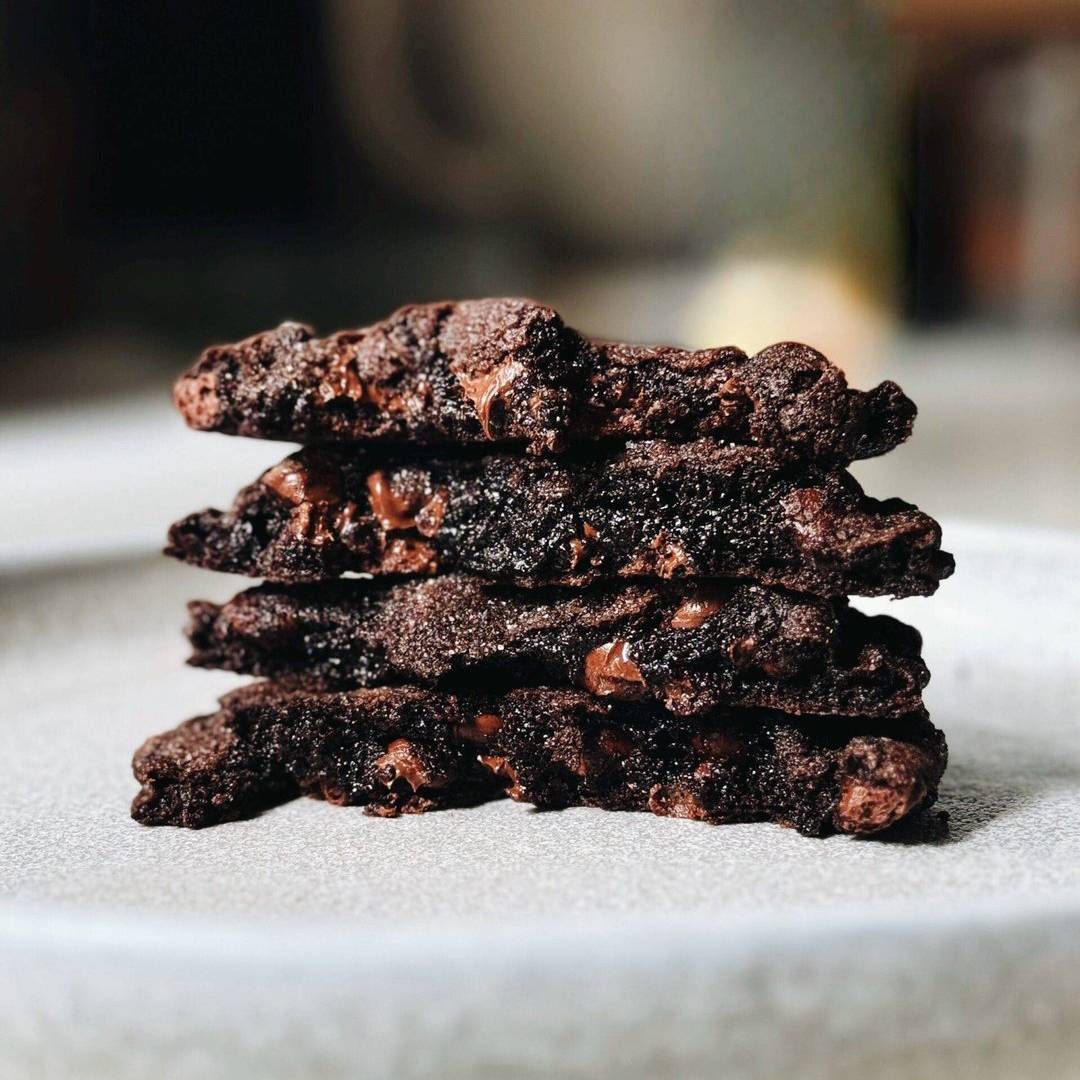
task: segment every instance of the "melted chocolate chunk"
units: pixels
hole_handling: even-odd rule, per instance
[[[467,804],[502,794],[546,808],[582,805],[615,810],[636,810],[715,823],[774,821],[813,836],[837,832],[870,835],[933,803],[946,760],[945,740],[921,711],[896,720],[796,721],[772,711],[719,710],[703,720],[687,721],[646,703],[613,702],[576,691],[522,688],[501,696],[457,695],[407,688],[325,693],[264,683],[246,687],[223,698],[220,711],[148,740],[134,755],[134,772],[141,785],[131,815],[144,824],[197,828],[249,815],[304,793],[338,804],[366,804],[370,813],[388,816]]]
[[[630,657],[631,645],[627,640],[621,638],[598,646],[586,654],[581,669],[580,681],[588,692],[604,697],[609,696],[627,699],[633,699],[643,696],[646,680],[640,668]]]
[[[201,601],[190,605],[191,664],[269,677],[300,676],[332,688],[407,683],[443,688],[540,685],[579,686],[596,695],[629,700],[652,698],[680,715],[700,715],[720,705],[769,707],[792,713],[897,716],[918,709],[928,676],[917,631],[888,616],[867,617],[839,602],[742,583],[717,583],[703,588],[661,583],[614,583],[583,590],[560,588],[527,591],[488,585],[472,577],[449,575],[388,586],[373,582],[349,581],[307,586],[262,586],[242,592],[223,606]]]
[[[573,440],[662,438],[677,441],[713,435],[731,442],[767,447],[805,459],[839,464],[888,452],[910,435],[916,408],[894,383],[885,382],[867,393],[848,388],[843,373],[813,349],[796,343],[777,344],[751,357],[732,347],[695,351],[591,341],[565,325],[554,310],[522,299],[488,299],[407,306],[375,325],[318,339],[308,327],[290,323],[235,344],[209,348],[175,386],[175,404],[193,428],[300,442],[389,440],[428,445],[523,441],[532,452],[559,450]]]
[[[356,448],[308,448],[287,459],[239,494],[230,511],[206,510],[173,525],[166,553],[199,566],[283,582],[330,580],[348,572],[383,574],[464,572],[526,586],[558,583],[576,585],[622,577],[746,578],[820,595],[927,595],[953,570],[953,557],[941,551],[938,523],[906,502],[868,498],[850,474],[792,465],[771,451],[702,440],[686,444],[642,442],[586,460],[526,458],[505,453],[475,460],[387,460]]]

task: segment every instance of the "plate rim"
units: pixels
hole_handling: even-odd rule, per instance
[[[315,920],[298,914],[243,916],[218,912],[193,914],[155,911],[134,906],[100,907],[0,897],[0,950],[80,951],[87,956],[115,956],[129,948],[165,955],[181,949],[189,961],[212,962],[222,954],[255,958],[265,954],[266,927],[273,927],[276,945],[287,941],[295,956],[338,954],[352,965],[366,966],[372,956],[399,956],[405,942],[425,943],[429,962],[432,948],[476,948],[479,940],[489,941],[493,932],[562,949],[578,943],[583,933],[599,947],[619,947],[644,935],[674,947],[693,938],[722,950],[746,941],[762,948],[775,947],[775,935],[796,921],[818,933],[839,933],[859,927],[877,932],[918,936],[932,931],[953,932],[975,922],[1036,928],[1040,920],[1055,928],[1062,919],[1080,935],[1080,884],[1051,896],[974,902],[968,898],[945,907],[931,901],[876,902],[868,908],[848,903],[825,906],[796,905],[768,913],[733,909],[720,927],[715,916],[629,913],[622,912],[557,919],[549,915],[519,916],[502,926],[473,926],[469,921],[413,920],[403,926],[389,926],[332,913]],[[1080,561],[1080,531],[1050,526],[998,522],[984,519],[945,519],[945,539],[953,528],[977,545],[1012,541],[1020,545],[1051,544]],[[77,564],[104,558],[150,556],[156,549],[103,552],[96,544],[74,556]],[[33,574],[56,564],[38,561],[10,568],[6,551],[0,546],[0,573]],[[375,927],[377,940],[396,952],[371,951]]]

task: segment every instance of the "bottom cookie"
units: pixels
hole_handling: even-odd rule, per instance
[[[339,804],[365,804],[369,813],[387,816],[468,805],[505,795],[546,809],[583,805],[618,810],[640,810],[715,823],[773,821],[809,835],[876,833],[934,802],[947,755],[944,738],[922,711],[891,721],[843,718],[793,718],[767,710],[724,710],[688,721],[651,704],[608,701],[574,690],[520,689],[498,696],[451,694],[413,688],[379,688],[330,693],[265,682],[244,687],[222,698],[220,710],[150,739],[135,753],[133,768],[141,788],[132,805],[132,817],[145,824],[198,828],[241,817],[305,793]]]

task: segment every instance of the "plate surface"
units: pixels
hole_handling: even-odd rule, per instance
[[[509,803],[389,821],[311,801],[296,801],[251,820],[197,832],[139,827],[128,818],[131,752],[144,737],[202,711],[240,679],[183,668],[183,602],[194,595],[225,599],[239,583],[149,557],[7,571],[0,614],[0,1024],[0,1074],[129,1076],[158,1074],[532,1076],[555,1070],[600,1075],[981,1075],[1076,1075],[1080,1062],[1080,675],[1080,540],[1067,535],[958,525],[945,528],[960,569],[933,599],[858,605],[891,612],[920,626],[933,678],[926,696],[934,721],[948,733],[951,760],[939,804],[951,815],[950,835],[934,844],[808,838],[768,825],[720,826],[580,809],[543,814]]]

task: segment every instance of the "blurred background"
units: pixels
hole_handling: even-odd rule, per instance
[[[937,513],[1080,529],[1080,1],[1057,0],[377,0],[130,4],[9,0],[0,7],[0,424],[10,499],[2,550],[11,558],[44,558],[69,546],[156,543],[169,517],[229,496],[278,453],[273,447],[186,433],[167,403],[170,381],[201,347],[296,318],[326,331],[374,320],[407,300],[522,293],[553,304],[579,329],[602,337],[756,349],[785,337],[809,341],[843,366],[858,386],[894,376],[919,403],[922,418],[908,447],[855,470],[876,495],[900,494]]]

